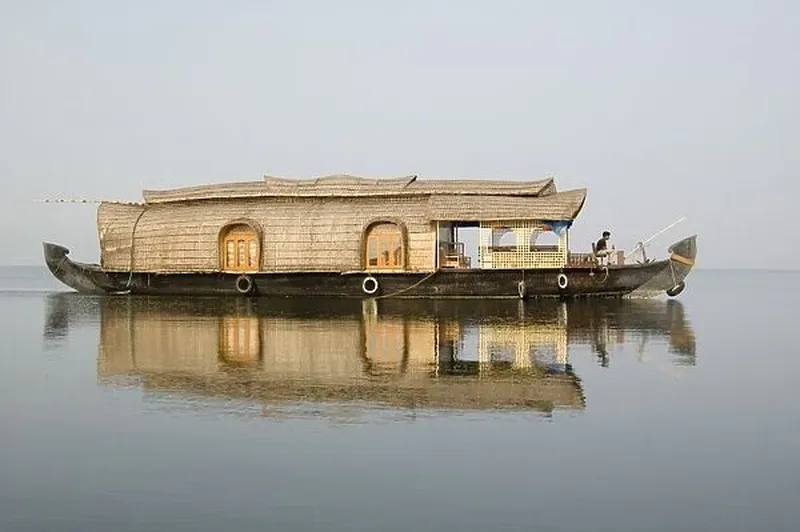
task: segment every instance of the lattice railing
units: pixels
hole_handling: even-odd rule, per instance
[[[480,268],[487,269],[557,268],[561,268],[567,264],[568,256],[568,235],[566,231],[559,238],[558,246],[545,246],[546,250],[538,250],[536,246],[531,246],[531,238],[534,233],[547,231],[545,226],[538,222],[516,222],[485,222],[481,224],[478,257]],[[497,247],[493,241],[494,232],[498,229],[512,230],[516,238],[516,242],[514,246]]]

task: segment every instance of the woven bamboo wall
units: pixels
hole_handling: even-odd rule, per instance
[[[258,224],[263,231],[262,252],[262,271],[340,271],[362,269],[361,244],[363,228],[372,221],[397,219],[404,223],[408,233],[407,253],[409,269],[423,271],[433,270],[435,227],[427,220],[427,200],[423,197],[384,197],[353,200],[345,198],[285,198],[226,200],[173,204],[133,205],[101,204],[98,213],[98,229],[101,246],[101,263],[106,269],[126,271],[131,268],[131,234],[136,226],[133,242],[133,270],[169,272],[215,271],[219,269],[219,233],[226,225],[235,220],[248,219]]]
[[[135,223],[146,208],[142,205],[136,205],[109,203],[101,203],[98,209],[97,216],[97,227],[101,253],[100,256],[101,266],[111,269],[126,269],[131,259],[131,239]]]

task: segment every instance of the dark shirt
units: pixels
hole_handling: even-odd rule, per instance
[[[608,249],[607,248],[607,241],[603,238],[602,238],[597,241],[596,247],[596,251],[600,251]]]

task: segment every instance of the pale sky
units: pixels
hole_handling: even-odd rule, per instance
[[[794,207],[800,188],[796,175],[800,166],[800,2],[792,1],[455,1],[146,1],[141,2],[0,0],[0,264],[42,264],[41,241],[48,240],[68,246],[74,260],[97,261],[99,254],[95,224],[96,205],[47,205],[33,202],[42,198],[141,199],[141,189],[256,179],[265,174],[307,177],[338,173],[373,176],[468,177],[536,179],[553,173],[560,189],[588,187],[587,203],[572,232],[572,250],[585,252],[603,229],[610,229],[618,247],[628,248],[684,215],[688,220],[654,242],[650,252],[662,256],[671,240],[698,233],[698,268],[797,268],[800,262]]]

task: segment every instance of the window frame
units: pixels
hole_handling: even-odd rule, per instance
[[[262,259],[261,254],[262,246],[261,231],[255,224],[245,221],[235,221],[225,225],[219,232],[219,244],[218,249],[220,270],[224,272],[242,272],[252,273],[260,271]]]
[[[366,228],[363,235],[363,245],[362,262],[365,270],[405,270],[408,256],[406,232],[402,225],[394,221],[380,220],[369,224]]]

